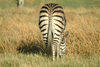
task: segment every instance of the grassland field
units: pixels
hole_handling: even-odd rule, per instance
[[[0,0],[0,67],[100,67],[100,0],[25,0],[25,4],[23,7],[19,8],[18,8],[16,4],[16,0]],[[60,59],[55,62],[52,61],[52,56],[48,57],[45,54],[45,45],[42,39],[42,36],[38,26],[39,16],[39,12],[42,5],[50,2],[52,2],[57,3],[63,6],[64,8],[65,15],[67,20],[67,23],[65,32],[69,30],[69,34],[67,38],[67,45],[66,56]]]

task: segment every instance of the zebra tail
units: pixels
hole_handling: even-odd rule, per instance
[[[47,48],[49,51],[50,53],[51,51],[52,39],[53,34],[52,33],[52,25],[53,24],[49,23],[48,30],[48,48]]]

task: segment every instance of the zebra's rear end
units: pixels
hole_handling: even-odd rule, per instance
[[[65,37],[63,35],[65,28],[66,24],[66,20],[64,14],[63,9],[60,5],[52,3],[48,3],[50,4],[46,4],[43,6],[42,7],[40,11],[39,24],[40,29],[42,33],[44,42],[45,42],[47,51],[47,53],[51,46],[52,48],[53,59],[55,59],[55,57],[56,53],[59,58],[60,53],[61,54],[64,54],[60,52],[62,52],[62,50],[60,50],[61,46],[61,44],[67,45],[65,43],[65,41],[61,40]]]

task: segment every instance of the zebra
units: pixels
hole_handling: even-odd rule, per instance
[[[53,62],[57,56],[57,58],[58,60],[60,56],[61,57],[65,55],[66,51],[66,39],[64,35],[64,31],[66,26],[66,22],[65,15],[63,9],[63,7],[57,4],[53,3],[47,3],[49,4],[45,4],[45,5],[41,7],[39,19],[39,27],[41,32],[43,36],[43,41],[45,42],[46,48],[46,52],[48,55],[50,50],[51,51],[53,56],[52,55],[53,58]],[[67,35],[69,33],[66,33],[66,37]]]

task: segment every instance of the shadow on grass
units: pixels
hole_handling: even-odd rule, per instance
[[[23,41],[22,40],[20,44],[17,48],[17,50],[19,53],[28,54],[40,54],[45,55],[46,54],[45,49],[42,44],[44,43],[42,41],[41,44],[32,42],[26,43]]]

